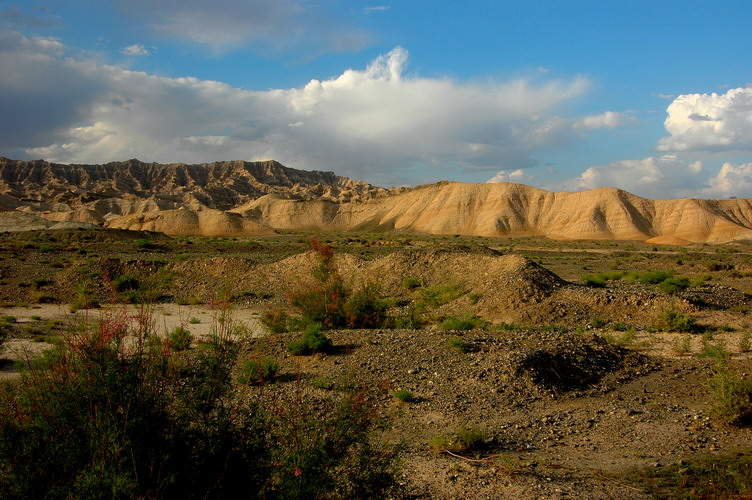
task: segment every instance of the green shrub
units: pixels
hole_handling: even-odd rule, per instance
[[[14,316],[9,315],[5,315],[5,316],[0,317],[0,322],[8,324],[12,324],[17,322],[17,318]]]
[[[460,352],[465,353],[469,352],[473,350],[472,344],[461,337],[455,335],[447,338],[445,342],[445,346],[450,349],[456,350]]]
[[[321,324],[308,324],[300,339],[293,341],[288,344],[288,351],[294,355],[307,355],[316,352],[328,352],[332,347],[332,341],[323,333]]]
[[[422,286],[424,282],[420,278],[412,277],[407,277],[402,280],[402,287],[412,290],[416,289]]]
[[[364,286],[350,295],[346,302],[346,326],[350,328],[377,328],[383,325],[386,318],[386,312],[388,308],[387,302],[381,298],[380,289],[377,285],[371,284]]]
[[[422,302],[428,306],[434,308],[444,305],[460,297],[466,293],[465,289],[458,283],[446,283],[429,286],[425,286],[418,289],[418,292]]]
[[[372,436],[382,422],[360,394],[333,400],[309,402],[299,391],[281,403],[276,394],[270,398],[263,392],[252,398],[234,389],[232,374],[239,348],[221,334],[182,356],[174,356],[162,349],[155,334],[142,329],[150,320],[135,322],[124,317],[105,318],[96,329],[69,332],[43,363],[36,363],[18,384],[0,385],[0,489],[2,498],[376,498],[394,497],[397,470],[395,449],[378,446]]]
[[[407,403],[415,401],[416,399],[412,392],[405,390],[400,389],[394,392],[394,397],[400,401]]]
[[[416,306],[410,306],[394,314],[390,322],[390,327],[397,329],[405,329],[416,330],[422,328],[424,323],[422,317],[421,312]]]
[[[288,294],[287,299],[291,307],[299,316],[303,324],[319,324],[324,328],[376,328],[382,326],[386,318],[387,303],[380,297],[378,286],[367,285],[353,293],[344,283],[334,264],[334,253],[331,245],[321,245],[316,238],[311,238],[310,242],[316,258],[317,262],[311,273],[313,278],[312,282],[304,283],[296,290]]]
[[[659,271],[653,270],[655,271],[649,271],[642,273],[638,279],[639,282],[643,284],[658,284],[673,277],[673,272]]]
[[[279,364],[274,358],[266,357],[262,357],[257,359],[251,359],[245,363],[238,378],[238,382],[245,384],[258,384],[270,381],[276,376],[280,368]]]
[[[169,333],[168,338],[170,342],[171,347],[176,351],[184,351],[189,349],[193,340],[193,336],[190,331],[182,327],[176,327]]]
[[[488,433],[481,429],[464,427],[453,433],[439,435],[431,439],[430,444],[431,448],[437,452],[448,452],[456,454],[460,454],[483,450],[488,437]]]
[[[740,425],[749,423],[752,418],[752,381],[748,378],[743,378],[732,370],[726,362],[718,362],[715,373],[708,382],[708,388],[713,399],[712,408],[714,415],[726,423],[733,425]]]
[[[687,289],[690,285],[690,281],[686,278],[675,278],[671,277],[664,280],[658,283],[658,288],[661,292],[666,293],[671,295],[682,292]]]
[[[141,238],[143,239],[137,239],[135,242],[136,247],[140,249],[145,249],[145,250],[157,248],[156,244],[146,239]]]
[[[454,316],[448,316],[441,324],[441,328],[445,330],[470,330],[478,328],[483,328],[487,325],[486,321],[474,315],[467,315],[463,318],[459,318]]]
[[[685,313],[681,313],[673,309],[668,309],[661,314],[660,319],[660,323],[663,328],[668,331],[692,333],[699,331],[700,327],[692,317]]]
[[[286,311],[280,308],[273,309],[268,309],[261,314],[260,320],[272,333],[283,333],[288,331],[288,327],[290,320],[290,318]]]

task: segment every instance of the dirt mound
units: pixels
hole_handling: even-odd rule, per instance
[[[162,232],[172,236],[187,236],[191,235],[206,236],[240,236],[274,234],[273,230],[246,219],[238,214],[216,210],[206,210],[196,211],[184,209],[142,213],[112,218],[106,222],[106,227],[133,230]]]
[[[554,395],[565,392],[588,389],[596,386],[608,377],[623,379],[645,373],[650,366],[646,357],[629,350],[620,348],[608,343],[602,337],[592,336],[587,338],[570,334],[548,333],[538,333],[521,338],[519,344],[510,353],[507,373],[511,374],[511,382],[525,380],[538,391],[548,392]]]

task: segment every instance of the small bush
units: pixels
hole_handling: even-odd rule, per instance
[[[482,429],[474,428],[462,428],[453,433],[436,436],[430,440],[430,445],[433,450],[437,452],[449,452],[457,454],[469,453],[470,452],[479,451],[483,448],[488,437],[488,433]]]
[[[671,295],[682,292],[687,289],[690,285],[690,281],[686,278],[675,278],[671,277],[664,280],[658,283],[658,289],[662,292]]]
[[[441,324],[441,328],[445,330],[470,330],[478,328],[482,328],[488,325],[486,321],[474,315],[469,315],[464,318],[460,318],[453,316],[448,316]]]
[[[699,331],[699,326],[692,317],[685,313],[681,313],[673,309],[668,309],[661,314],[660,319],[661,326],[668,331],[690,333]]]
[[[721,362],[717,364],[716,372],[708,382],[708,388],[713,399],[712,408],[714,415],[726,423],[732,425],[741,425],[749,423],[752,418],[752,381],[748,378],[743,378],[728,367],[727,363]]]
[[[301,338],[288,344],[288,351],[294,355],[308,355],[317,352],[328,352],[332,347],[332,340],[324,334],[320,324],[309,324],[306,328]]]
[[[424,282],[420,278],[412,277],[407,277],[402,280],[402,287],[412,290],[416,289],[422,286]]]
[[[200,324],[201,322],[198,318],[194,317],[191,317],[188,319],[188,323],[191,324]]]
[[[445,342],[445,346],[450,349],[456,350],[463,353],[467,353],[473,350],[473,345],[461,337],[455,335],[447,338]]]
[[[394,397],[400,401],[407,403],[415,401],[415,396],[410,391],[401,389],[396,391],[395,390]]]
[[[168,338],[170,342],[171,347],[176,351],[184,351],[189,349],[193,340],[193,336],[190,331],[182,327],[176,327],[169,333]]]
[[[267,357],[263,357],[258,359],[253,359],[246,362],[242,369],[238,380],[240,383],[253,385],[270,381],[276,376],[280,368],[279,363],[273,358]]]
[[[17,322],[17,318],[13,316],[9,315],[5,315],[5,316],[0,317],[0,322],[8,324],[12,324]]]
[[[345,305],[346,323],[347,327],[352,328],[377,328],[382,326],[386,318],[386,312],[388,308],[387,302],[381,298],[380,289],[377,285],[366,285],[354,292],[348,298]]]
[[[137,239],[135,242],[136,247],[140,249],[145,249],[145,250],[158,248],[157,247],[153,242],[152,242],[146,239]]]
[[[673,273],[664,271],[648,271],[640,275],[638,281],[643,284],[652,284],[656,285],[673,277]]]
[[[261,315],[260,320],[268,329],[274,333],[284,333],[288,331],[288,326],[291,319],[285,310],[278,308],[270,309],[266,311]]]
[[[414,306],[410,306],[394,314],[390,321],[390,326],[396,329],[402,329],[417,330],[422,328],[424,323],[419,309]]]
[[[456,283],[447,283],[445,284],[441,284],[423,287],[418,290],[418,292],[422,302],[428,306],[434,308],[444,305],[458,298],[466,293],[463,287]]]

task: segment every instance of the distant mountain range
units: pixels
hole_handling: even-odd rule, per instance
[[[747,199],[713,200],[648,200],[614,188],[600,188],[576,193],[552,192],[512,183],[476,184],[445,182],[411,188],[389,190],[327,172],[295,170],[273,161],[250,162],[236,161],[194,165],[145,163],[135,160],[97,165],[63,165],[39,161],[25,162],[0,158],[0,207],[6,210],[19,210],[56,221],[81,221],[117,228],[159,231],[174,235],[246,235],[271,233],[277,230],[353,230],[496,236],[543,236],[563,239],[614,239],[647,241],[659,244],[717,243],[752,238],[752,202]]]

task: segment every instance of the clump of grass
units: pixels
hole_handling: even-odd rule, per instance
[[[257,359],[252,359],[246,362],[243,366],[237,381],[243,384],[255,385],[272,381],[279,371],[280,367],[279,363],[274,358],[268,357],[262,357]]]
[[[469,342],[463,338],[459,336],[454,335],[447,338],[444,345],[448,348],[464,353],[472,352],[474,346]]]
[[[321,325],[314,323],[307,326],[300,339],[290,342],[287,347],[289,352],[294,355],[308,355],[317,352],[326,352],[330,350],[333,344],[330,338],[323,333]]]
[[[687,289],[690,285],[690,281],[686,278],[678,278],[670,277],[658,283],[658,289],[662,292],[667,294],[672,295],[679,293]]]
[[[441,328],[445,330],[469,330],[486,327],[487,323],[486,321],[474,315],[468,315],[463,318],[461,318],[454,316],[447,316],[441,324]]]
[[[440,453],[444,452],[448,452],[456,454],[464,454],[479,451],[483,449],[488,438],[488,433],[484,430],[477,428],[473,428],[463,427],[455,432],[436,436],[431,439],[430,446],[433,450]]]
[[[664,328],[665,330],[675,332],[683,332],[688,333],[697,332],[701,329],[694,319],[688,314],[679,312],[674,309],[667,309],[661,313],[659,320],[660,326]]]
[[[582,275],[580,278],[581,281],[588,286],[595,287],[605,287],[608,281],[612,281],[621,279],[623,277],[623,273],[619,272],[613,272],[609,273],[605,272],[600,272],[598,273],[590,273]]]
[[[168,338],[171,346],[175,351],[185,351],[189,349],[193,340],[193,336],[190,331],[180,326],[173,328],[173,330],[168,334]]]
[[[188,320],[188,323],[191,324],[198,324],[201,322],[198,318],[194,317],[190,317]]]
[[[737,426],[749,424],[752,419],[752,381],[747,377],[743,377],[730,368],[725,360],[720,360],[716,365],[715,373],[709,380],[707,384],[710,393],[713,399],[711,409],[714,415],[722,421],[728,424]]]
[[[408,390],[401,389],[394,392],[394,397],[399,401],[407,403],[414,402],[416,399],[413,393]]]
[[[1,317],[0,318],[0,322],[8,324],[12,324],[17,322],[17,318],[14,316],[9,315],[5,315]]]
[[[466,293],[466,291],[459,283],[451,283],[438,284],[419,288],[418,292],[422,302],[429,307],[434,308],[444,305],[460,297]]]
[[[672,351],[678,356],[684,356],[691,353],[691,338],[685,335],[681,335],[675,339],[672,345]]]
[[[701,341],[701,349],[697,356],[703,358],[710,358],[720,362],[725,361],[729,356],[725,342],[721,339],[715,340],[712,334],[710,332],[703,334]]]
[[[423,285],[423,281],[419,278],[413,277],[405,277],[401,283],[403,287],[412,290],[419,288]]]

